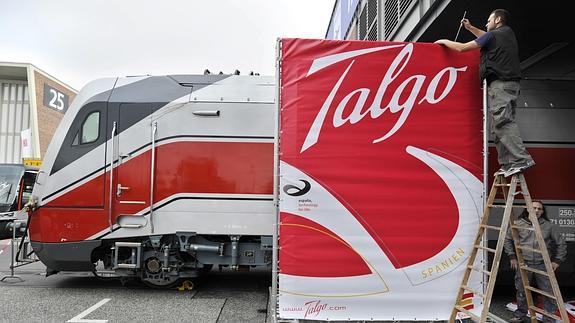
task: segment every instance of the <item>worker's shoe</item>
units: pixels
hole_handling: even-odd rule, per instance
[[[532,159],[531,161],[529,161],[524,164],[512,167],[505,172],[504,175],[506,177],[512,176],[512,175],[524,172],[527,169],[535,165],[535,163]]]
[[[494,176],[506,175],[505,174],[507,171],[507,169],[503,167],[502,167],[494,173]]]

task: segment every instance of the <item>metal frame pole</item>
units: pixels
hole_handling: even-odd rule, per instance
[[[487,88],[487,84],[485,79],[483,82],[483,203],[485,208],[487,200],[488,170],[489,172],[488,165],[488,158],[489,154],[488,147],[488,126],[487,128],[488,121]]]
[[[16,220],[12,220],[12,229],[11,250],[11,266],[10,264],[11,274],[8,276],[4,276],[0,281],[4,281],[7,279],[16,279],[22,282],[24,281],[21,277],[14,275],[14,271],[15,265],[14,266],[15,257],[14,246],[16,239],[16,233],[15,235],[16,229]]]
[[[483,80],[482,100],[483,102],[483,166],[483,191],[482,195],[483,201],[483,211],[487,208],[488,176],[489,169],[488,160],[489,153],[488,146],[488,141],[489,137],[488,132],[488,108],[487,85],[486,80]],[[487,251],[483,251],[483,266],[487,271],[488,263],[488,256]],[[484,234],[482,244],[487,247],[488,239],[487,234]],[[483,274],[483,292],[487,291],[486,290],[485,277]],[[485,215],[485,212],[481,213]]]
[[[278,38],[276,45],[277,54],[276,55],[276,103],[275,124],[274,147],[274,196],[275,214],[273,234],[272,267],[272,281],[270,302],[272,322],[277,322],[278,316],[277,310],[278,302],[278,288],[279,258],[278,254],[279,246],[279,228],[280,224],[279,201],[279,157],[280,153],[279,148],[279,142],[280,120],[279,116],[281,108],[281,57],[281,39]]]

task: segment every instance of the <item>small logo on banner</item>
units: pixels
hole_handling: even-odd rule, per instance
[[[331,305],[327,303],[324,303],[320,300],[313,300],[305,303],[301,306],[289,307],[283,307],[282,310],[284,312],[304,312],[304,318],[315,318],[319,316],[322,312],[339,311],[343,311],[347,310],[347,307],[342,305]]]
[[[327,308],[327,304],[322,304],[320,300],[316,300],[318,301],[311,301],[304,304],[306,307],[304,318],[312,317],[316,317],[321,312]]]
[[[284,193],[291,196],[301,196],[307,193],[311,189],[311,185],[308,181],[304,180],[299,180],[304,183],[304,187],[300,188],[297,186],[289,184],[284,186],[283,189]]]

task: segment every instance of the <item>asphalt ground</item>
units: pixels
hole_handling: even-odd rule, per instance
[[[1,240],[0,245],[0,277],[5,278],[0,284],[0,322],[155,322],[271,322],[268,309],[271,275],[269,271],[258,270],[249,272],[213,271],[193,281],[194,289],[181,291],[175,289],[165,290],[152,289],[138,282],[128,282],[124,284],[115,279],[102,280],[89,273],[60,273],[45,278],[45,267],[39,262],[16,268],[14,273],[22,279],[10,278],[10,249],[9,240]],[[498,285],[495,289],[490,311],[505,322],[511,318],[513,313],[504,307],[515,298],[515,288],[511,285]],[[575,300],[575,288],[562,288],[564,300]]]
[[[176,289],[162,290],[152,289],[138,282],[130,282],[123,284],[117,279],[102,279],[95,277],[90,273],[60,273],[45,278],[45,267],[39,262],[15,268],[14,274],[22,279],[10,278],[10,248],[6,239],[0,242],[0,276],[5,279],[0,284],[0,322],[169,322],[265,322],[267,318],[268,295],[272,274],[268,271],[236,272],[215,270],[203,277],[194,280],[194,289],[180,291]]]

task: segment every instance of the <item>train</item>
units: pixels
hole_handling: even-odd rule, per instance
[[[98,79],[87,84],[79,93],[62,120],[48,148],[34,187],[29,218],[29,238],[35,254],[47,266],[47,275],[63,271],[91,271],[98,275],[139,280],[148,285],[161,288],[175,285],[180,279],[193,278],[215,266],[240,270],[255,267],[271,268],[277,202],[275,193],[276,179],[277,111],[274,78],[256,75],[205,74],[125,77]]]

